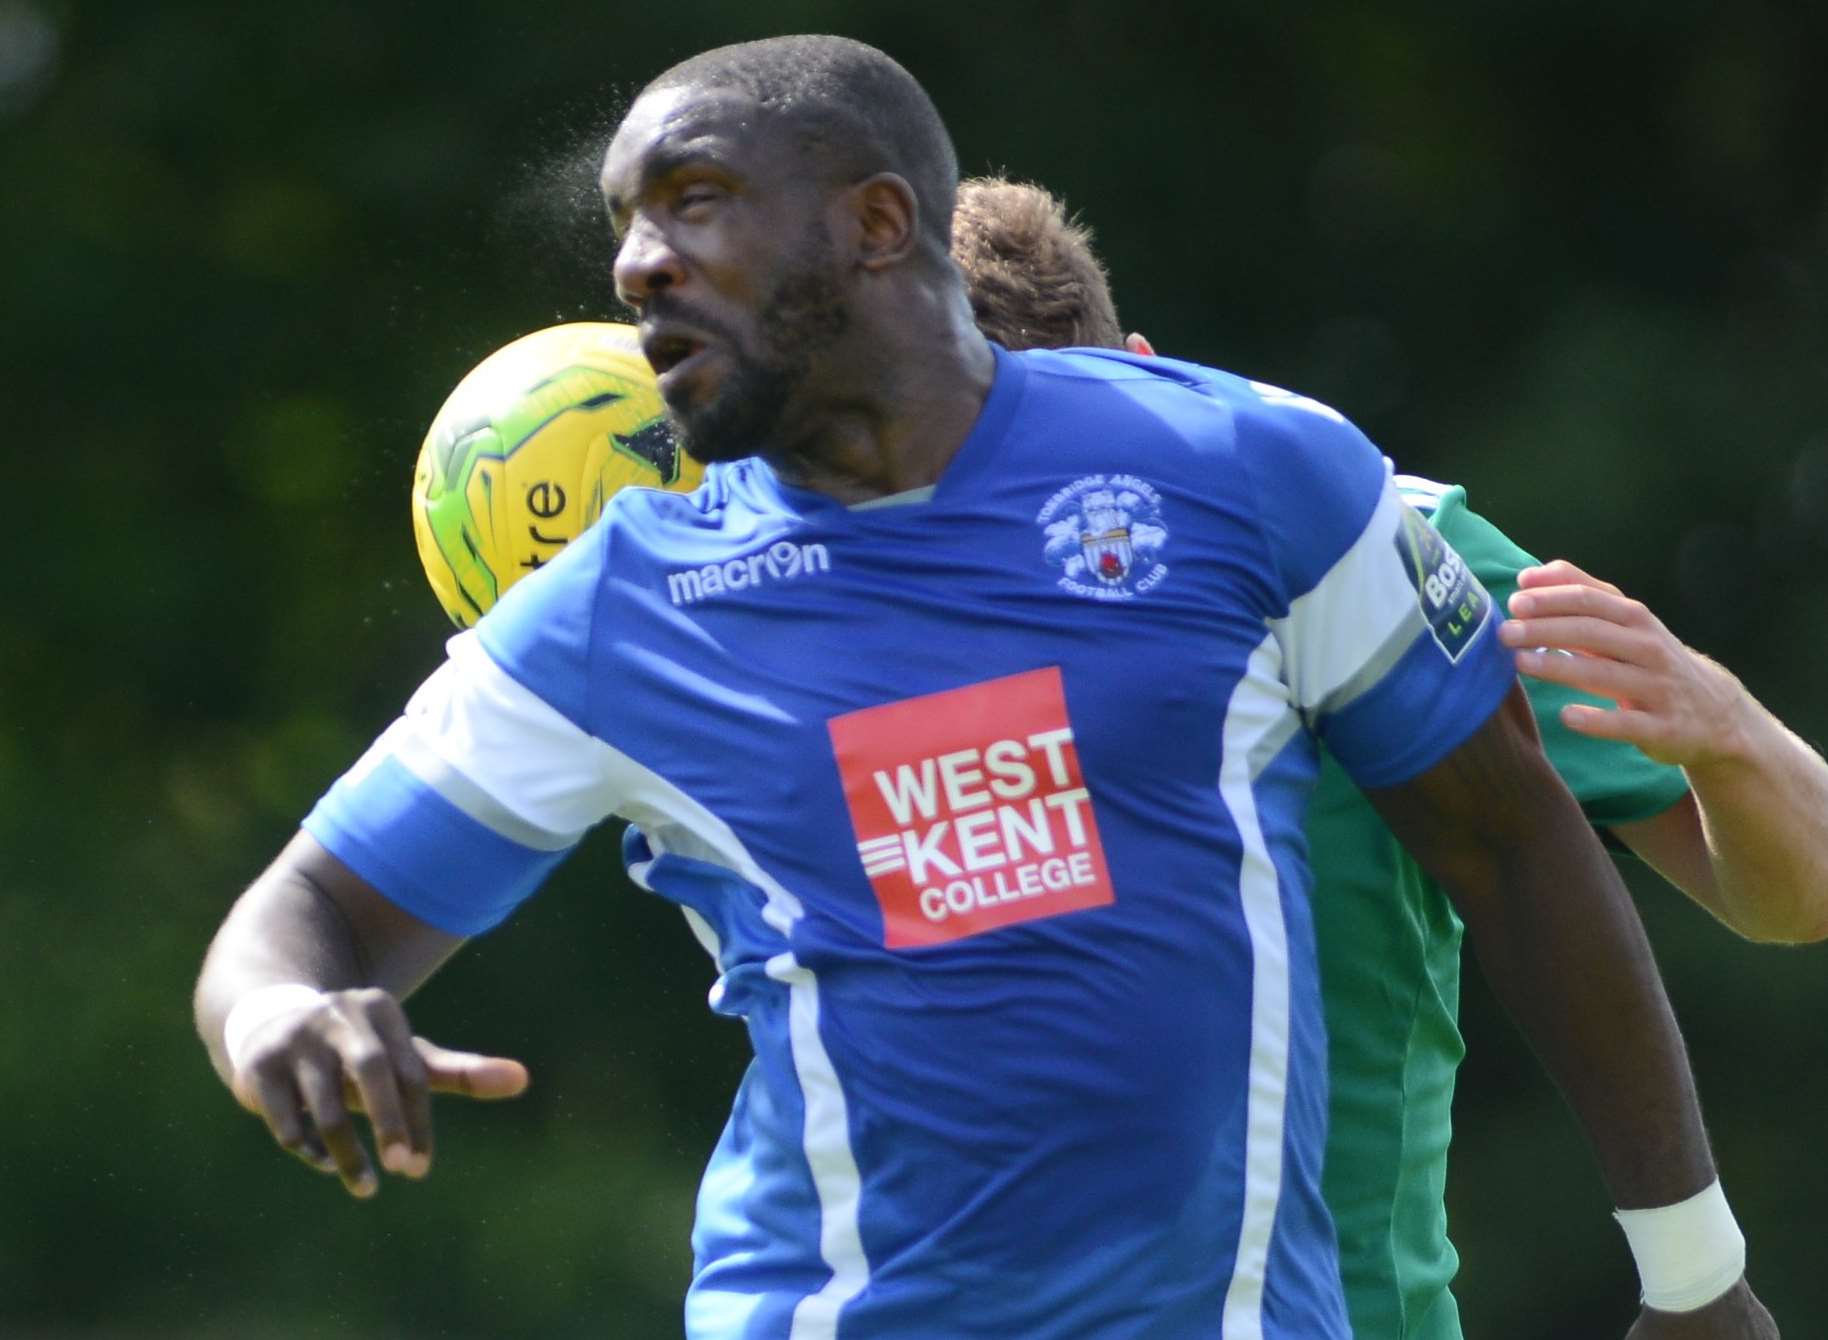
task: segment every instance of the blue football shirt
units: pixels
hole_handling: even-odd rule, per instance
[[[786,485],[760,460],[714,468],[694,495],[626,490],[560,558],[512,589],[305,822],[328,848],[409,912],[458,935],[492,927],[605,815],[634,820],[628,855],[635,879],[678,903],[718,966],[712,1006],[745,1019],[756,1052],[700,1189],[686,1327],[692,1337],[1058,1337],[1346,1337],[1334,1244],[1319,1188],[1327,1083],[1301,824],[1321,737],[1362,785],[1396,784],[1433,765],[1487,718],[1513,679],[1483,592],[1452,550],[1398,498],[1380,453],[1327,406],[1208,369],[1106,353],[998,351],[995,381],[975,427],[927,498],[858,509]]]

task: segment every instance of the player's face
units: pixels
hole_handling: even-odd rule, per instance
[[[639,314],[644,348],[686,451],[701,461],[734,459],[767,450],[792,421],[818,355],[840,337],[849,320],[824,208],[830,197],[788,135],[764,123],[753,100],[740,92],[689,88],[664,89],[638,99],[621,125],[606,156],[601,185],[619,243],[614,272],[618,295]]]

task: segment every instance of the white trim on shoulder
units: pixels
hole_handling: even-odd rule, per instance
[[[1424,477],[1401,473],[1396,473],[1393,478],[1393,482],[1401,494],[1408,500],[1420,499],[1435,504],[1455,486]]]
[[[502,670],[471,631],[451,639],[447,664],[426,681],[388,737],[388,749],[428,785],[493,830],[529,845],[575,838],[611,812],[639,825],[655,858],[670,852],[725,868],[763,893],[762,918],[785,937],[804,914],[803,902],[762,869],[729,824],[663,776],[576,725]],[[818,978],[787,952],[768,960],[767,973],[789,991],[789,1040],[805,1110],[803,1149],[819,1203],[819,1251],[831,1273],[826,1285],[797,1304],[790,1340],[834,1340],[840,1308],[867,1285],[870,1271],[859,1228],[861,1181],[851,1144],[846,1098],[819,1029],[820,999]],[[714,959],[721,948],[710,925],[688,909],[687,921]],[[645,882],[648,862],[632,872]]]
[[[1292,600],[1288,615],[1267,622],[1284,650],[1286,679],[1299,710],[1308,715],[1336,709],[1376,681],[1426,627],[1414,585],[1404,571],[1396,540],[1405,505],[1387,480],[1373,514],[1358,537],[1311,590]]]

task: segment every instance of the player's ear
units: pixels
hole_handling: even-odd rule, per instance
[[[1151,343],[1139,332],[1133,332],[1125,337],[1124,348],[1133,354],[1143,356],[1155,356],[1155,351]]]
[[[866,270],[877,271],[905,260],[917,249],[919,233],[919,203],[910,184],[898,174],[884,172],[873,175],[852,187],[848,196],[856,229],[859,262]]]

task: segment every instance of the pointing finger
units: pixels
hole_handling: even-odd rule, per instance
[[[524,1065],[511,1059],[447,1050],[421,1038],[414,1038],[414,1045],[426,1066],[428,1085],[432,1092],[458,1094],[482,1100],[495,1100],[515,1097],[524,1092],[529,1082],[529,1075]]]

